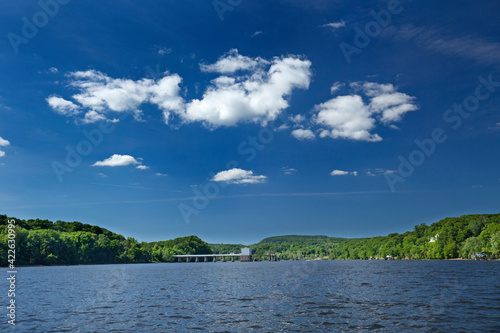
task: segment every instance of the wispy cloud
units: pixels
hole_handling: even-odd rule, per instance
[[[398,27],[389,27],[384,30],[383,34],[391,37],[397,40],[414,40],[416,44],[430,51],[447,55],[460,57],[477,61],[478,63],[489,64],[500,64],[500,43],[496,42],[491,42],[483,38],[479,38],[472,36],[451,36],[442,29],[432,29],[414,26],[409,24]]]
[[[288,193],[257,193],[233,195],[220,195],[213,198],[210,200],[218,200],[238,198],[263,197],[305,197],[328,196],[340,196],[338,197],[357,195],[374,195],[385,194],[394,195],[394,193],[390,191],[354,191],[352,192],[310,192]],[[73,206],[106,205],[119,204],[145,204],[161,202],[169,202],[190,201],[194,199],[198,199],[198,197],[188,196],[183,197],[177,197],[160,199],[138,200],[103,201],[59,204],[49,205],[27,205],[8,207],[6,209],[27,209],[44,207],[45,208],[49,208]],[[407,192],[398,192],[398,194],[405,193],[409,193]]]
[[[161,188],[154,188],[141,186],[133,185],[109,184],[111,183],[92,183],[90,184],[94,185],[106,186],[123,188],[138,189],[147,190],[162,191],[167,192],[186,193],[190,193],[186,191],[174,190],[173,190]]]
[[[347,171],[341,170],[335,169],[337,170],[333,170],[330,174],[332,176],[339,176],[352,175],[357,176],[358,174],[358,172],[356,171]]]
[[[165,177],[169,175],[162,173],[155,173],[155,176]]]
[[[323,28],[329,28],[335,31],[346,26],[346,24],[342,19],[341,21],[329,23],[320,26]]]
[[[373,169],[369,169],[365,170],[366,175],[371,176],[375,176],[387,174],[391,174],[396,172],[396,171],[388,169],[380,168],[377,168]]]
[[[297,170],[294,168],[287,167],[283,167],[282,170],[285,175],[291,175],[297,173]]]
[[[345,83],[335,82],[330,89],[331,94],[333,94],[337,92],[339,90],[344,86],[345,86]]]
[[[167,55],[171,53],[172,53],[172,49],[170,48],[159,48],[157,53],[160,55]]]

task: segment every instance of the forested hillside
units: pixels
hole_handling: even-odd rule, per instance
[[[288,235],[284,236],[277,236],[265,238],[258,243],[253,245],[231,244],[209,244],[215,253],[231,253],[229,252],[239,253],[242,247],[251,247],[253,254],[262,255],[268,252],[278,254],[281,259],[290,260],[306,258],[310,258],[323,257],[329,255],[334,247],[340,243],[349,240],[345,238],[330,237],[321,235],[317,236],[301,235]]]
[[[168,262],[172,261],[172,255],[179,254],[201,254],[212,253],[209,245],[195,236],[182,237],[167,241],[151,242],[139,242],[133,238],[127,238],[100,227],[76,222],[68,222],[58,221],[54,223],[47,220],[33,219],[27,220],[16,219],[16,265],[49,265],[129,263]],[[8,219],[6,215],[0,215],[0,266],[7,266],[7,223]]]
[[[355,239],[336,238],[325,236],[298,236],[294,235],[271,237],[249,246],[255,254],[263,254],[270,252],[277,254],[280,259],[355,259],[384,258],[391,256],[400,259],[432,259],[469,258],[472,253],[483,252],[491,258],[495,258],[500,255],[500,214],[483,214],[481,215],[468,215],[456,218],[446,218],[429,226],[422,224],[415,226],[414,230],[401,234],[395,233],[385,236]],[[236,254],[243,245],[221,244],[211,244],[213,251],[218,252],[222,249],[232,249]]]
[[[429,226],[422,224],[415,226],[414,230],[401,234],[394,233],[387,236],[350,240],[342,243],[335,247],[330,258],[335,259],[366,259],[370,257],[384,258],[388,255],[402,259],[445,259],[461,257],[466,258],[477,252],[483,252],[490,257],[496,257],[500,255],[500,214],[480,214],[476,215],[467,215],[456,218],[446,218]]]
[[[390,256],[400,259],[431,259],[468,258],[477,252],[483,252],[490,258],[497,258],[500,254],[500,214],[484,214],[480,215],[468,215],[456,218],[446,218],[429,226],[422,224],[415,226],[413,230],[402,234],[356,239],[349,239],[324,236],[301,236],[295,235],[271,237],[249,246],[255,254],[260,255],[268,252],[276,254],[283,260],[306,259],[353,259],[384,258]],[[181,254],[239,253],[244,244],[208,244],[195,236],[182,237],[171,240],[155,242],[139,242],[133,238],[127,238],[103,228],[77,222],[52,221],[36,219],[24,220],[16,219],[16,265],[90,264],[123,263],[172,262],[172,255]],[[8,217],[0,214],[0,266],[7,266]]]

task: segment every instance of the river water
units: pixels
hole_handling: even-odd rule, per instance
[[[450,261],[282,261],[243,263],[239,262],[69,266],[19,268],[17,276],[17,331],[22,332],[313,332],[362,332],[366,331],[395,332],[500,332],[500,262]],[[4,316],[3,329],[8,326]]]

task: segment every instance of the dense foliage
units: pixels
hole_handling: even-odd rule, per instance
[[[392,256],[401,259],[431,259],[468,258],[477,252],[484,252],[487,256],[497,258],[500,254],[500,214],[484,214],[482,215],[468,215],[456,218],[446,218],[429,226],[422,224],[415,226],[413,231],[400,234],[395,233],[384,237],[376,237],[346,241],[334,248],[330,258],[335,259],[366,259],[370,257],[381,258]]]
[[[235,253],[240,253],[242,248],[247,247],[249,247],[248,246],[240,244],[210,244],[211,250],[212,248],[213,253],[222,254],[228,254],[232,252]]]
[[[477,252],[482,252],[490,257],[497,258],[500,254],[500,214],[485,214],[481,215],[468,215],[456,218],[446,218],[429,226],[422,224],[415,226],[414,230],[401,234],[396,233],[385,236],[357,239],[350,239],[321,236],[298,236],[294,235],[271,237],[249,246],[255,255],[277,254],[279,258],[287,260],[320,258],[325,259],[353,259],[384,258],[390,256],[400,259],[431,259],[468,258]],[[71,222],[40,220],[24,220],[16,219],[16,265],[90,264],[123,263],[172,262],[172,255],[182,254],[239,253],[244,244],[208,244],[195,236],[182,237],[171,240],[148,243],[125,237],[100,227],[78,222]],[[5,266],[7,262],[8,217],[0,214],[0,265]]]
[[[253,246],[252,247],[253,252],[260,255],[268,253],[272,253],[279,254],[280,259],[291,260],[295,259],[325,257],[329,256],[338,244],[347,240],[346,238],[339,238],[324,236],[305,236],[289,235],[287,236],[279,236],[266,238]]]
[[[174,254],[207,254],[212,253],[209,245],[195,236],[182,237],[171,240],[147,243],[148,242],[139,242],[132,238],[128,238],[99,227],[77,222],[68,222],[58,221],[54,223],[47,220],[24,220],[16,219],[16,265],[95,264],[126,263],[171,262]],[[8,231],[7,222],[10,218],[5,215],[0,215],[0,266],[7,266],[7,247]]]
[[[497,258],[500,254],[500,214],[485,214],[481,215],[468,215],[457,218],[446,218],[429,226],[422,224],[415,226],[414,230],[401,234],[395,233],[385,236],[357,239],[348,239],[323,236],[281,236],[267,238],[256,244],[249,246],[255,254],[276,253],[280,259],[313,259],[317,258],[328,259],[354,259],[385,258],[389,256],[401,259],[431,259],[468,258],[477,252],[482,252],[490,257]],[[231,249],[236,253],[244,245],[218,244],[211,244],[212,250]]]
[[[267,253],[279,254],[280,259],[289,260],[308,258],[313,258],[329,256],[332,252],[333,248],[342,242],[347,241],[347,238],[339,238],[324,236],[310,236],[289,235],[285,236],[278,236],[266,238],[255,244],[248,246],[237,244],[209,244],[215,253],[227,253],[232,252],[239,253],[242,247],[250,247],[254,255],[264,255]]]

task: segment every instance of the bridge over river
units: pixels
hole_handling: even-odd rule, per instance
[[[278,257],[274,254],[258,255],[252,255],[251,248],[242,248],[241,253],[237,254],[233,253],[225,254],[198,254],[176,255],[171,256],[178,262],[181,262],[185,260],[187,262],[201,262],[199,261],[208,262],[216,262],[220,260],[221,262],[225,262],[226,258],[230,258],[230,261],[234,262],[235,258],[239,257],[240,261],[244,262],[259,261],[264,257],[270,261],[276,261]]]

